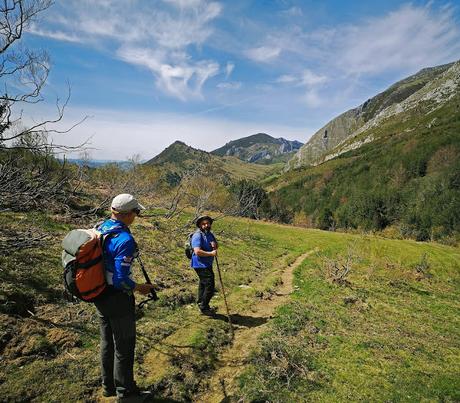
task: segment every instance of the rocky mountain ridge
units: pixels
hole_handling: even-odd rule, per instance
[[[212,154],[220,156],[233,156],[247,162],[253,163],[264,164],[287,161],[303,144],[295,140],[293,141],[282,138],[275,138],[265,133],[258,133],[253,135],[228,142],[224,146],[212,151]]]
[[[418,73],[396,83],[383,92],[368,100],[361,105],[342,114],[329,122],[314,134],[311,138],[296,154],[287,164],[286,170],[306,166],[313,166],[336,157],[346,152],[360,147],[375,140],[375,129],[385,121],[392,118],[396,115],[410,111],[429,113],[442,106],[458,93],[460,85],[460,61],[431,68],[425,68]]]

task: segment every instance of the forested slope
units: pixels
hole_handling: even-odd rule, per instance
[[[460,231],[460,95],[458,91],[450,100],[428,114],[424,108],[406,110],[381,122],[378,126],[369,128],[360,135],[364,138],[372,134],[373,140],[320,165],[292,170],[267,183],[267,188],[270,192],[271,208],[283,209],[283,220],[301,225],[314,226],[324,229],[337,229],[390,230],[396,236],[410,237],[420,240],[450,239],[454,242]]]

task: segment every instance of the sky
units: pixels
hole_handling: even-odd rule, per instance
[[[229,0],[223,1],[183,0],[57,0],[29,28],[21,44],[32,49],[44,49],[51,59],[51,72],[43,93],[45,100],[27,111],[27,118],[36,121],[54,116],[56,99],[65,99],[70,84],[71,98],[59,128],[68,127],[87,116],[86,120],[70,132],[55,139],[60,144],[75,145],[89,139],[90,158],[124,160],[138,154],[141,160],[149,160],[177,139],[194,147],[209,151],[219,147],[231,140],[262,132],[278,137],[305,142],[319,129],[338,114],[357,106],[399,80],[424,68],[460,60],[460,1],[371,1]]]

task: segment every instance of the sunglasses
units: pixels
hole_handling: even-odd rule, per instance
[[[141,211],[141,209],[137,208],[133,209],[132,212],[133,212],[138,216],[140,215]]]

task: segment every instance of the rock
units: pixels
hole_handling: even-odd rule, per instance
[[[346,305],[350,304],[354,304],[360,299],[356,296],[346,296],[348,297],[344,297],[343,300]]]

